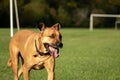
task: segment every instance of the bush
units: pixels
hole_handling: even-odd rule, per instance
[[[58,11],[57,20],[59,22],[65,26],[70,26],[71,22],[71,18],[67,11],[62,7],[59,7]]]

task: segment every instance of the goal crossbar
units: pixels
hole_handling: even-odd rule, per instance
[[[120,15],[114,14],[91,14],[90,17],[90,31],[93,31],[93,18],[96,17],[119,17],[120,19]]]

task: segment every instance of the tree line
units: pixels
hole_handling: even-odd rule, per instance
[[[89,25],[89,18],[91,13],[111,14],[120,14],[120,0],[17,0],[18,5],[18,9],[20,22],[20,26],[23,27],[32,27],[36,26],[39,22],[43,22],[49,26],[57,22],[59,22],[62,26],[67,27],[88,27]],[[9,0],[0,0],[0,22],[1,26],[0,27],[9,27],[10,23],[9,18]],[[98,27],[98,26],[102,26],[106,25],[109,27],[113,25],[116,19],[114,18],[109,19],[103,18],[96,18],[95,23],[94,25]],[[15,18],[14,16],[14,25],[16,25]]]

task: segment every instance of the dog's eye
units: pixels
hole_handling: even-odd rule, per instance
[[[62,40],[62,36],[60,34],[59,39]]]
[[[55,38],[55,35],[53,34],[49,36],[51,38]]]

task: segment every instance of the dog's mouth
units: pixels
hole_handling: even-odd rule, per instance
[[[59,55],[59,48],[57,46],[48,44],[49,43],[44,43],[44,45],[46,49],[50,54],[52,56],[55,58],[57,58]]]

